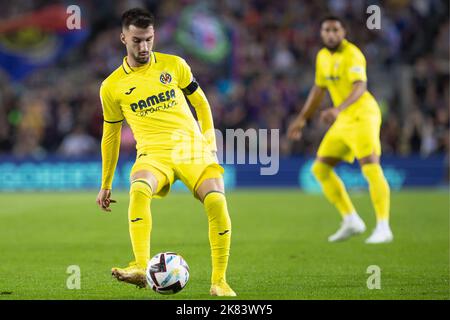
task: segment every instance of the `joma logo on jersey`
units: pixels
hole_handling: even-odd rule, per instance
[[[133,112],[135,112],[138,108],[141,110],[158,104],[162,102],[166,102],[176,98],[175,91],[173,88],[172,90],[159,93],[158,95],[154,95],[150,96],[145,100],[140,100],[136,103],[129,104]]]

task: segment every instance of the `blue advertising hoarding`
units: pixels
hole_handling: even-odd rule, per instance
[[[17,159],[10,157],[2,157],[0,161],[0,191],[9,191],[26,190],[30,191],[99,189],[101,174],[101,160],[98,158],[68,159],[53,157],[38,160],[28,159]],[[225,183],[228,189],[243,187],[247,188],[258,187],[278,188],[283,187],[296,187],[308,192],[319,192],[320,188],[310,170],[313,160],[312,158],[289,158],[280,160],[278,173],[274,175],[261,175],[261,165],[225,165]],[[398,157],[384,157],[382,163],[387,180],[393,190],[399,190],[405,187],[433,187],[444,186],[448,183],[445,156],[422,158],[414,156],[402,158]],[[366,188],[367,184],[360,171],[357,162],[351,165],[344,164],[337,167],[336,171],[350,190]],[[133,159],[121,159],[118,164],[114,178],[113,189],[127,189],[129,185],[129,173],[133,164]],[[173,186],[173,190],[185,189],[179,181]]]

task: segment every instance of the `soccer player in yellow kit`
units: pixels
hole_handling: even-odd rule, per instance
[[[146,286],[145,271],[150,255],[150,238],[152,223],[150,204],[152,199],[165,196],[175,179],[180,179],[203,204],[208,218],[212,263],[212,270],[210,294],[217,296],[236,296],[226,281],[226,272],[229,255],[231,235],[231,224],[224,193],[223,169],[217,162],[213,121],[208,101],[192,74],[186,61],[177,56],[152,51],[154,39],[154,17],[148,11],[136,8],[126,11],[122,17],[121,42],[126,46],[127,54],[122,63],[101,85],[100,94],[104,118],[103,136],[101,145],[102,159],[102,184],[96,202],[104,211],[111,211],[110,204],[114,202],[111,198],[112,181],[119,154],[121,125],[124,119],[130,125],[137,144],[137,157],[130,174],[131,187],[128,213],[129,229],[135,260],[126,268],[112,268],[112,275],[120,280],[142,287]],[[199,126],[189,108],[185,95],[195,108],[199,121]]]
[[[311,90],[304,106],[299,115],[288,128],[288,137],[294,140],[300,139],[302,131],[307,121],[319,106],[327,88],[331,96],[334,107],[327,109],[321,113],[321,119],[331,125],[319,147],[316,159],[312,167],[312,172],[319,182],[326,197],[339,211],[343,219],[340,229],[327,240],[331,242],[343,240],[360,233],[364,232],[366,228],[364,223],[357,213],[352,203],[343,183],[333,170],[340,161],[353,162],[356,156],[360,164],[362,172],[369,185],[369,190],[377,220],[377,226],[365,243],[383,243],[393,241],[393,236],[389,224],[390,196],[390,190],[380,165],[381,146],[379,137],[381,122],[381,114],[377,102],[367,89],[366,63],[364,55],[356,46],[345,39],[345,28],[342,21],[337,17],[330,16],[321,21],[321,37],[325,47],[321,49],[317,55],[316,64],[315,84]]]

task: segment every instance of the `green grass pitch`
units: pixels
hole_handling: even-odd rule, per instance
[[[296,190],[237,190],[228,193],[228,203],[233,225],[232,247],[227,280],[238,294],[239,299],[449,299],[449,191],[414,191],[392,192],[392,223],[395,239],[392,244],[366,245],[364,241],[374,227],[375,219],[367,192],[352,194],[355,205],[368,226],[368,231],[346,242],[330,244],[325,239],[339,227],[339,216],[321,195],[308,195]],[[128,193],[124,192],[112,193],[117,201],[110,214],[97,210],[94,191],[90,193],[42,193],[0,194],[0,299],[214,299],[209,296],[210,260],[206,216],[200,203],[186,193],[171,193],[166,199],[152,201],[153,228],[152,239],[152,255],[162,251],[176,251],[187,260],[191,270],[191,277],[186,289],[173,296],[161,296],[149,289],[139,289],[113,279],[110,274],[111,266],[125,266],[132,258],[127,222]],[[375,264],[381,268],[381,289],[368,290],[367,285],[367,267]],[[66,286],[69,265],[79,265],[81,272],[81,290],[69,290]]]

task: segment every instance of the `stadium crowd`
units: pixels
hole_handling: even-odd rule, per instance
[[[18,157],[58,154],[72,157],[98,154],[102,128],[102,116],[98,92],[101,81],[121,63],[125,50],[119,40],[121,12],[132,7],[143,6],[154,12],[157,22],[156,51],[179,54],[187,60],[200,84],[205,91],[212,107],[216,128],[257,128],[280,129],[280,151],[282,155],[313,155],[326,129],[315,117],[305,131],[302,141],[294,143],[287,140],[285,133],[287,125],[303,105],[314,78],[314,56],[320,48],[319,21],[326,13],[332,13],[345,18],[348,31],[348,39],[358,45],[366,55],[368,66],[369,88],[380,103],[384,118],[381,136],[384,154],[408,155],[413,154],[428,156],[449,151],[449,50],[450,28],[446,1],[389,0],[383,2],[381,30],[369,30],[366,26],[366,0],[301,1],[297,0],[277,1],[267,0],[255,1],[226,0],[216,1],[131,1],[104,1],[78,1],[88,22],[90,34],[87,40],[53,65],[37,70],[20,82],[11,82],[7,74],[0,71],[0,155],[11,154]],[[232,49],[224,62],[212,64],[191,53],[175,40],[171,31],[178,22],[181,9],[195,3],[203,4],[225,25]],[[0,20],[47,5],[49,1],[17,1],[2,4]],[[122,133],[122,150],[133,153],[134,141],[129,128],[125,127]],[[332,106],[328,99],[321,107]]]

